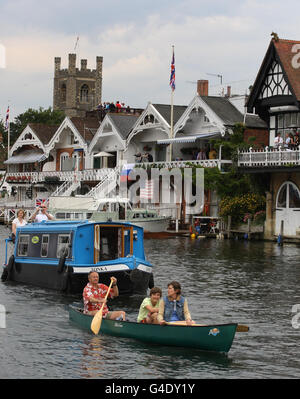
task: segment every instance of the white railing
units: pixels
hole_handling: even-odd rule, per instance
[[[58,177],[60,181],[74,181],[75,179],[78,181],[95,181],[100,180],[106,175],[108,171],[113,169],[102,168],[104,169],[88,169],[81,171],[56,171],[34,172],[10,172],[6,174],[6,179],[6,180],[9,184],[10,180],[9,178],[14,177],[14,182],[18,181],[21,182],[30,182],[35,183],[40,182],[44,182],[46,177]]]
[[[244,166],[251,167],[255,167],[270,166],[268,167],[285,166],[300,165],[300,146],[297,150],[281,149],[282,148],[276,149],[268,147],[263,148],[265,149],[258,150],[254,150],[251,148],[246,151],[238,151],[238,166],[240,167]]]
[[[99,183],[84,196],[86,196],[90,197],[91,196],[96,199],[108,197],[111,192],[117,187],[119,174],[120,174],[120,169],[121,168],[117,167],[113,169],[108,169],[106,175],[104,175]]]
[[[78,180],[74,181],[66,181],[55,190],[51,195],[52,196],[68,196],[80,186],[80,181],[76,181]]]
[[[160,162],[161,161],[152,162],[140,163],[136,163],[135,166],[137,167],[141,166],[142,167],[153,168],[157,167],[174,168],[181,168],[190,167],[191,163],[193,165],[201,166],[205,168],[213,168],[218,167],[221,171],[222,167],[222,164],[232,164],[231,160],[209,159],[207,160],[184,160]]]

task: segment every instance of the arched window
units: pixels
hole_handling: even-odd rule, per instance
[[[83,102],[88,102],[89,100],[89,89],[88,85],[84,84],[84,86],[83,84],[80,90],[80,101]]]
[[[66,99],[66,84],[63,83],[61,86],[61,93],[60,91],[61,97],[61,101],[64,101],[65,103]]]
[[[294,183],[290,182],[285,182],[281,187],[278,193],[277,198],[276,207],[279,208],[300,208],[300,193],[298,188]]]

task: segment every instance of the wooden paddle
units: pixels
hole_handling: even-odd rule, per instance
[[[96,336],[98,334],[101,327],[103,313],[103,309],[106,302],[105,302],[109,294],[111,287],[113,283],[113,281],[112,279],[108,289],[108,290],[105,296],[104,301],[102,305],[100,310],[95,314],[91,323],[91,329]]]
[[[239,324],[238,323],[236,332],[247,332],[249,331],[249,327],[245,325],[241,325]],[[174,321],[176,322],[168,322],[165,324],[170,325],[176,325],[187,326],[185,322],[186,321],[177,321],[179,322]],[[205,326],[207,325],[201,324],[195,324],[197,323],[190,325],[192,326]]]

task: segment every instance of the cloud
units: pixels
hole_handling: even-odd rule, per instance
[[[113,5],[100,1],[90,0],[86,8],[79,2],[68,0],[53,0],[45,12],[43,3],[36,0],[17,0],[13,2],[3,1],[0,10],[1,14],[6,16],[0,25],[1,43],[6,47],[6,69],[0,69],[1,94],[0,107],[0,118],[5,113],[8,98],[17,114],[32,106],[52,106],[54,56],[62,57],[62,69],[67,67],[69,53],[74,52],[76,37],[80,37],[76,50],[78,63],[80,58],[88,58],[88,68],[95,68],[96,55],[103,55],[103,101],[121,100],[132,106],[145,107],[148,101],[166,103],[170,101],[169,81],[171,56],[171,46],[175,45],[176,84],[175,99],[176,104],[188,104],[196,92],[196,84],[189,83],[201,79],[210,79],[210,94],[217,94],[220,90],[218,78],[207,74],[222,74],[225,84],[229,82],[237,92],[243,92],[254,81],[270,40],[270,34],[279,25],[278,36],[297,39],[298,29],[296,8],[298,3],[292,0],[286,0],[283,5],[279,0],[260,2],[256,0],[229,1],[163,0],[149,3],[134,1],[127,2],[115,0]]]

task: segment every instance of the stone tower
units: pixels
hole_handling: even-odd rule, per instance
[[[53,98],[53,110],[63,110],[66,116],[72,117],[74,116],[85,117],[85,112],[93,109],[101,102],[102,92],[102,71],[103,57],[99,56],[96,57],[96,69],[91,70],[87,68],[87,59],[81,59],[81,69],[76,68],[76,54],[69,54],[69,62],[68,69],[61,69],[61,57],[55,57],[54,85]]]

